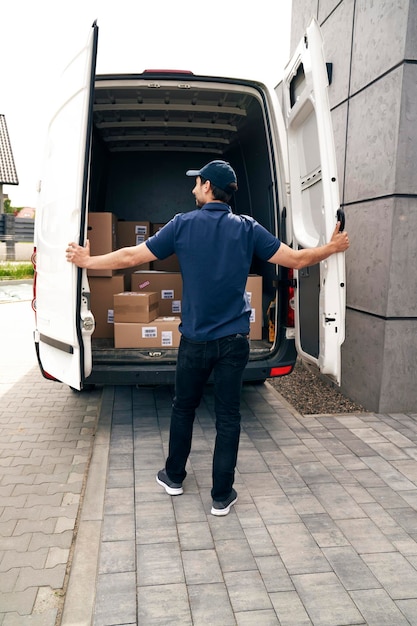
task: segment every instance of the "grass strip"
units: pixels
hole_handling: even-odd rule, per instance
[[[29,279],[33,278],[34,272],[32,263],[28,262],[0,262],[0,280],[12,280]]]

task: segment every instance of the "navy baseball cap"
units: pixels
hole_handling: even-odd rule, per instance
[[[187,176],[199,176],[211,182],[216,187],[228,193],[233,193],[237,188],[237,178],[235,172],[228,162],[220,160],[213,160],[199,170],[188,170],[186,173]]]

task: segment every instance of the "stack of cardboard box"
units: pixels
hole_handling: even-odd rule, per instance
[[[151,348],[178,347],[180,336],[178,329],[181,320],[182,300],[182,279],[176,254],[167,259],[124,270],[88,270],[91,298],[91,307],[96,323],[93,338],[114,338],[115,347],[125,348],[146,347]],[[104,254],[122,247],[137,245],[161,228],[164,224],[153,224],[149,222],[132,222],[118,221],[114,214],[106,212],[88,214],[88,235],[92,255]],[[262,276],[249,275],[246,288],[251,306],[250,339],[262,339],[263,316],[262,309]]]
[[[91,308],[96,324],[93,338],[103,338],[114,339],[114,347],[179,347],[179,334],[178,327],[180,323],[182,288],[181,274],[177,272],[173,280],[169,272],[150,271],[150,264],[143,265],[122,270],[88,270],[91,299]],[[151,232],[151,223],[118,221],[114,214],[107,212],[89,213],[88,224],[88,237],[90,241],[90,250],[92,255],[105,254],[122,247],[138,245],[147,239]],[[133,284],[134,271],[141,268],[142,280]],[[157,285],[152,278],[152,288],[149,287],[148,275],[155,275],[159,277]]]
[[[131,285],[132,291],[141,292],[157,292],[159,297],[159,307],[160,315],[166,316],[181,315],[182,307],[182,275],[178,272],[157,271],[153,270],[149,271],[140,270],[132,274]]]
[[[159,295],[155,292],[126,292],[114,295],[114,343],[116,348],[135,348],[144,347],[155,348],[178,347],[180,338],[178,328],[181,318],[169,317],[159,317]]]
[[[126,274],[112,270],[88,270],[87,273],[89,282],[91,310],[95,319],[95,330],[92,338],[113,338],[114,330],[114,313],[113,298],[115,293],[122,292],[129,288]],[[114,214],[105,212],[90,213],[88,217],[88,227],[87,236],[90,242],[90,249],[91,255],[105,254],[117,249],[117,219]]]

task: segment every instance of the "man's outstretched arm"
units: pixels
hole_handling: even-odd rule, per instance
[[[66,250],[66,256],[67,260],[82,268],[93,269],[121,269],[131,267],[156,260],[157,258],[149,249],[145,241],[137,246],[126,247],[103,255],[90,256],[90,245],[88,240],[85,247],[80,246],[73,242],[69,244]]]
[[[285,267],[295,269],[299,269],[316,264],[324,260],[333,254],[347,250],[349,246],[349,239],[346,231],[340,232],[340,222],[338,222],[329,242],[321,246],[314,248],[309,248],[298,250],[294,250],[282,242],[277,252],[267,261]]]

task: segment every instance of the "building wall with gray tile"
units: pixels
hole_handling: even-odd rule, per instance
[[[292,53],[313,15],[322,28],[326,61],[333,63],[333,75],[329,93],[337,155],[341,204],[345,210],[351,245],[346,255],[347,287],[346,339],[342,351],[342,391],[371,411],[398,412],[416,410],[417,402],[417,141],[417,0],[386,0],[379,2],[364,0],[293,0],[291,46]]]

